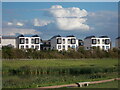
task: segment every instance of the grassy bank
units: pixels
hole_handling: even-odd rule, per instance
[[[44,86],[56,85],[74,83],[80,81],[93,81],[107,79],[112,78],[116,78],[117,76],[117,72],[118,60],[116,59],[78,59],[72,60],[74,59],[69,60],[61,59],[63,60],[57,59],[52,60],[46,59],[48,60],[3,60],[3,87],[16,88],[32,88]]]

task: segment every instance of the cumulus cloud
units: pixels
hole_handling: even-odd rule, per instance
[[[84,9],[82,9],[82,10],[76,7],[66,8],[64,8],[60,5],[54,5],[48,10],[50,11],[48,11],[51,16],[54,17],[55,21],[55,23],[58,27],[59,29],[64,30],[89,30],[90,27],[86,24],[85,23],[87,19],[84,17],[87,16],[87,11]]]
[[[50,23],[52,22],[47,20],[42,20],[35,18],[33,21],[33,25],[36,26],[44,26],[49,24]]]
[[[3,28],[3,33],[2,31],[3,35],[9,36],[13,36],[17,34],[29,35],[30,34],[41,34],[41,33],[33,29],[29,29],[15,28]]]

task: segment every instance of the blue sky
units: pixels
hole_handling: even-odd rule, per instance
[[[7,35],[16,36],[19,34],[31,35],[32,34],[37,34],[41,36],[41,38],[45,39],[49,39],[53,36],[57,34],[59,34],[63,36],[70,35],[74,35],[78,38],[83,39],[87,36],[94,35],[96,36],[105,35],[109,36],[112,39],[113,43],[115,39],[118,35],[118,21],[117,23],[118,17],[118,3],[116,2],[70,2],[15,2],[17,3],[9,2],[3,2],[2,5],[2,10],[3,18],[2,16],[3,28],[3,35]]]

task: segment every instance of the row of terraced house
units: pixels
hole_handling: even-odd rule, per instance
[[[89,36],[84,39],[85,40],[77,39],[75,36],[71,35],[67,36],[63,36],[57,35],[52,37],[51,39],[47,40],[42,40],[42,38],[41,37],[37,35],[29,36],[19,35],[18,37],[14,37],[0,36],[0,48],[2,48],[2,46],[7,46],[15,48],[23,49],[27,49],[32,48],[30,49],[45,50],[57,50],[59,51],[64,50],[68,51],[66,50],[72,49],[77,50],[80,46],[84,47],[85,50],[89,50],[93,47],[98,47],[103,50],[107,50],[111,49],[111,43],[112,43],[110,38],[107,36],[102,36],[98,37],[94,36]],[[115,47],[120,49],[120,37],[118,37],[117,39],[116,37],[116,42]]]

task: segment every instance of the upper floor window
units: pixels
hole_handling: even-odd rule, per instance
[[[28,39],[26,39],[26,44],[28,44]]]
[[[63,39],[63,44],[65,44],[65,39]]]
[[[98,38],[97,43],[98,44],[100,44],[100,40]]]
[[[105,40],[103,38],[102,43],[103,44],[105,44]]]
[[[33,45],[35,40],[33,38],[32,40],[31,38],[31,42]]]
[[[58,38],[57,40],[57,44],[61,44],[62,42],[61,38]]]
[[[96,39],[92,39],[92,44],[96,44]]]
[[[20,38],[20,44],[24,44],[25,42],[24,38]]]
[[[68,40],[68,44],[71,44],[71,40],[69,38]]]
[[[71,39],[71,44],[75,44],[76,43],[76,39]]]
[[[39,44],[39,38],[36,38],[35,40],[35,44]]]
[[[105,44],[110,44],[110,40],[109,39],[105,39]]]

